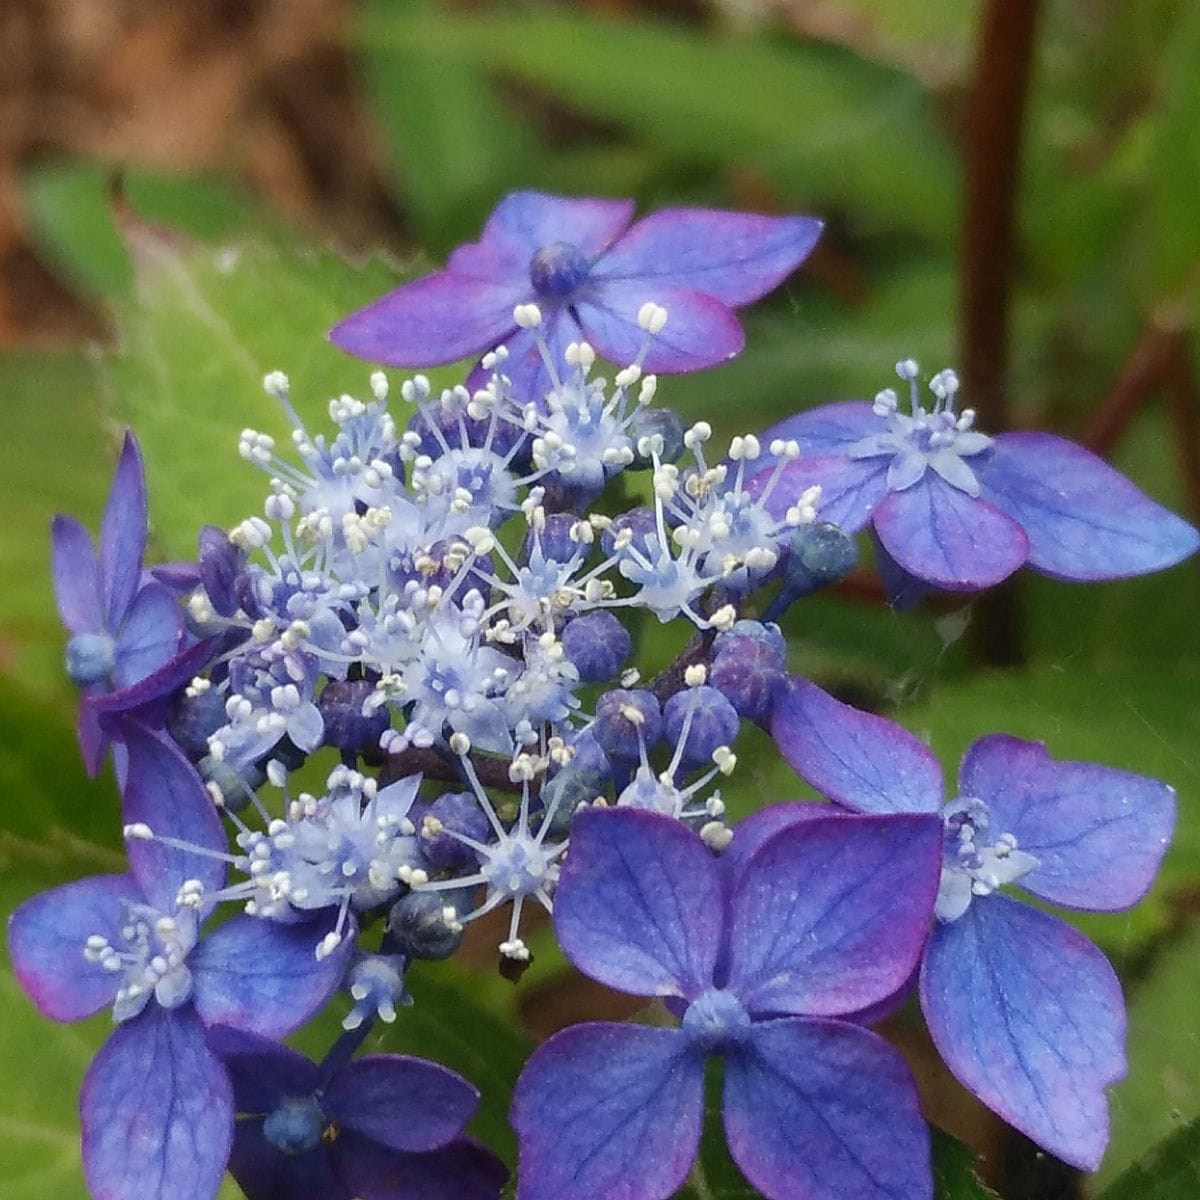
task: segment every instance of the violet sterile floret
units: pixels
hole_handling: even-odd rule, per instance
[[[953,1073],[986,1104],[1049,1151],[1082,1169],[1096,1169],[1109,1136],[1105,1087],[1125,1076],[1125,1015],[1120,985],[1105,956],[1089,941],[1059,919],[1022,904],[1000,891],[1011,883],[1050,903],[1087,910],[1119,911],[1141,900],[1154,878],[1173,831],[1175,808],[1172,788],[1144,776],[1088,763],[1054,761],[1041,744],[998,734],[976,740],[961,762],[956,798],[944,805],[941,770],[929,750],[912,735],[880,717],[856,711],[806,681],[795,679],[775,707],[771,730],[780,751],[802,778],[837,803],[857,812],[940,814],[944,826],[942,867],[934,927],[921,963],[920,999],[933,1040]]]

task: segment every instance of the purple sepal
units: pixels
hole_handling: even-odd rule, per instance
[[[588,809],[577,814],[571,828],[571,852],[563,866],[555,898],[554,922],[561,946],[578,968],[599,982],[631,994],[694,997],[711,986],[723,919],[721,877],[710,851],[694,832],[671,817],[647,811],[624,809]]]
[[[139,447],[133,434],[127,430],[102,521],[99,545],[99,574],[102,587],[107,627],[115,631],[121,624],[138,590],[147,535],[148,520],[144,470]]]
[[[725,1075],[724,1122],[729,1150],[751,1184],[770,1200],[929,1200],[932,1194],[929,1134],[920,1114],[917,1091],[902,1059],[887,1043],[867,1030],[843,1022],[784,1019],[753,1024],[744,1051],[728,1056]]]
[[[807,782],[826,797],[861,813],[936,813],[942,801],[942,769],[931,751],[910,733],[886,719],[860,711],[842,703],[809,682],[794,676],[777,699],[771,723],[771,734],[784,759]]]
[[[680,1187],[698,1150],[703,1116],[704,1059],[692,1052],[680,1030],[604,1023],[571,1026],[549,1039],[532,1055],[516,1085],[511,1116],[520,1144],[518,1200],[662,1200]]]
[[[1174,790],[1159,780],[1090,763],[1052,760],[1043,744],[999,734],[981,738],[968,751],[960,771],[960,795],[978,797],[989,805],[993,835],[1013,833],[1021,850],[1038,858],[1038,865],[1018,881],[1020,886],[1049,901],[1075,908],[1112,911],[1127,908],[1140,901],[1152,884],[1175,827]]]
[[[292,1032],[314,1015],[337,989],[343,977],[348,957],[353,948],[356,932],[351,921],[340,944],[330,954],[318,961],[314,951],[333,924],[332,919],[299,925],[286,925],[267,919],[238,914],[203,939],[191,955],[188,963],[194,979],[194,1004],[202,1020],[209,1025],[220,1024],[275,1038]]]
[[[65,627],[72,634],[99,632],[106,628],[102,611],[98,566],[90,536],[80,523],[70,516],[57,515],[53,520],[51,534],[53,583],[58,611]]]
[[[91,1015],[111,1003],[121,982],[119,977],[83,957],[88,937],[101,934],[113,945],[120,945],[125,902],[139,904],[144,902],[135,882],[129,875],[105,875],[82,879],[32,897],[11,914],[8,925],[10,955],[17,980],[44,1015],[58,1021],[75,1021]]]
[[[913,575],[946,590],[975,590],[995,585],[1019,568],[1028,559],[1029,542],[1019,523],[993,504],[970,496],[942,480],[933,470],[927,470],[921,480],[900,491],[890,491],[875,510],[873,521],[878,538],[899,565]]]
[[[234,1120],[231,1087],[221,1062],[207,1048],[199,1021],[189,1007],[168,1011],[153,1003],[139,1016],[117,1027],[88,1069],[80,1100],[84,1172],[91,1194],[109,1200],[209,1200],[219,1191],[229,1154]]]
[[[941,869],[942,825],[938,817],[911,814],[870,817],[827,817],[822,820],[802,820],[772,835],[744,866],[730,901],[730,954],[728,986],[752,1015],[780,1013],[831,1017],[864,1010],[886,999],[906,983],[918,961],[931,924]]]
[[[175,594],[163,584],[152,581],[144,586],[133,599],[116,642],[116,665],[113,682],[118,689],[124,689],[139,682],[158,669],[177,652],[185,623],[183,611]]]
[[[1082,1170],[1096,1169],[1108,1139],[1108,1113],[1104,1088],[1125,1076],[1125,1012],[1120,984],[1106,958],[1091,942],[1059,920],[999,894],[974,900],[962,918],[935,928],[921,970],[920,993],[927,1024],[940,1055],[957,1078],[995,1112],[1047,1150]]]
[[[1051,434],[1024,432],[997,436],[990,451],[972,462],[984,496],[1023,526],[1030,543],[1029,564],[1045,574],[1069,580],[1101,580],[1146,573],[1173,566],[1200,548],[1200,534],[1193,526],[1149,498],[1119,472],[1082,447]]]
[[[123,741],[129,756],[128,775],[123,795],[123,817],[127,825],[143,824],[160,837],[167,837],[215,852],[226,852],[228,844],[217,811],[195,768],[165,734],[152,731],[129,719],[123,727]],[[199,880],[208,896],[224,886],[227,866],[221,859],[133,836],[126,844],[131,871],[149,903],[162,912],[173,912],[181,885],[188,880]]]
[[[231,542],[227,533],[217,526],[205,525],[200,532],[198,542],[199,559],[198,568],[199,579],[215,612],[222,617],[233,617],[240,606],[236,592],[237,580],[245,565],[246,555]]]
[[[237,1029],[218,1025],[206,1030],[207,1045],[224,1061],[233,1089],[236,1111],[240,1113],[269,1113],[283,1100],[315,1093],[321,1085],[319,1068],[305,1056],[276,1041]]]
[[[336,1176],[328,1149],[323,1144],[306,1153],[291,1155],[283,1154],[265,1138],[261,1120],[237,1120],[229,1163],[229,1170],[249,1200],[353,1200],[353,1194]]]
[[[863,401],[843,401],[813,408],[796,414],[771,427],[759,436],[762,446],[769,446],[773,440],[797,440],[804,458],[814,458],[820,456],[844,456],[853,445],[880,432],[882,424],[881,418],[874,412],[871,404]],[[884,463],[885,469],[889,461],[885,456]]]
[[[671,309],[654,289],[660,283],[709,295],[732,307],[750,304],[775,287],[809,256],[823,229],[822,221],[809,217],[772,217],[759,214],[688,208],[663,209],[637,222],[597,264],[592,276],[605,282],[621,279],[637,281],[646,298]]]
[[[177,561],[173,562],[156,564],[149,569],[149,575],[155,580],[179,594],[186,594],[201,584],[201,577],[198,564],[194,562]]]
[[[472,1139],[461,1138],[438,1149],[421,1153],[410,1153],[395,1151],[349,1132],[335,1141],[332,1151],[335,1174],[357,1200],[496,1200],[508,1178],[508,1170],[492,1152]],[[310,1200],[311,1192],[297,1195],[296,1200]]]
[[[733,840],[721,854],[718,860],[727,888],[732,888],[736,883],[746,863],[761,846],[777,832],[798,822],[846,814],[842,810],[831,805],[817,803],[787,802],[766,805],[743,818],[733,827]]]
[[[434,1063],[413,1057],[379,1054],[352,1061],[334,1074],[323,1095],[328,1114],[338,1125],[395,1150],[411,1152],[433,1150],[451,1141],[462,1131],[478,1103],[479,1093],[459,1075]]]
[[[832,523],[848,534],[855,533],[866,525],[887,492],[887,458],[856,459],[843,457],[801,457],[784,467],[765,504],[766,510],[781,520],[788,510],[809,487],[820,486],[822,490],[817,509],[820,520]],[[774,468],[766,468],[757,472],[748,482],[747,491],[756,497],[775,474]]]

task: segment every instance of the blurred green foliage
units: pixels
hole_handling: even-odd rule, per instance
[[[636,196],[644,206],[680,203],[820,212],[830,225],[818,264],[746,316],[749,348],[738,361],[696,377],[662,382],[662,401],[713,421],[719,437],[762,426],[802,406],[875,392],[908,354],[934,369],[956,355],[963,104],[980,4],[941,0],[843,0],[804,36],[751,5],[715,6],[702,21],[605,17],[567,6],[481,7],[368,0],[358,6],[353,40],[360,79],[393,174],[393,196],[415,243],[404,260],[346,264],[315,238],[288,232],[228,183],[127,171],[119,220],[105,169],[73,161],[36,167],[23,182],[34,231],[63,274],[111,313],[116,337],[101,350],[0,358],[6,413],[5,491],[9,518],[0,529],[0,644],[3,811],[0,815],[0,898],[6,904],[77,874],[119,868],[115,788],[83,778],[72,743],[72,698],[59,672],[62,643],[48,582],[47,521],[58,510],[97,526],[121,425],[133,424],[147,452],[155,549],[164,557],[187,557],[200,523],[230,524],[259,508],[263,478],[236,458],[236,434],[248,424],[285,437],[286,426],[259,386],[266,370],[287,370],[299,413],[318,427],[331,395],[365,391],[367,368],[329,349],[323,333],[338,318],[474,234],[499,195],[513,187]],[[1022,583],[1028,668],[982,673],[967,650],[978,614],[971,604],[906,614],[831,597],[801,603],[786,619],[793,667],[887,710],[937,748],[949,777],[969,741],[998,729],[1045,740],[1055,756],[1091,759],[1163,777],[1179,788],[1180,825],[1160,883],[1137,911],[1081,922],[1115,959],[1131,997],[1130,1078],[1114,1091],[1112,1149],[1100,1178],[1106,1200],[1193,1196],[1198,1186],[1194,1127],[1137,1166],[1150,1146],[1200,1116],[1195,901],[1200,882],[1200,630],[1194,565],[1156,577],[1085,589],[1034,578]],[[1200,72],[1200,8],[1167,0],[1120,6],[1058,0],[1044,6],[1027,126],[1020,189],[1011,377],[1015,420],[1078,436],[1145,329],[1165,321],[1194,332],[1200,317]],[[81,1196],[74,1091],[107,1019],[56,1029],[39,1019],[3,967],[3,1057],[13,1078],[38,1072],[36,1098],[10,1087],[0,1099],[0,1193],[8,1200]],[[485,1088],[477,1132],[511,1157],[504,1107],[527,1045],[512,1027],[520,993],[503,981],[446,968],[417,979],[418,1002],[378,1044],[438,1056]],[[1182,507],[1172,425],[1152,404],[1123,437],[1115,461],[1152,495]],[[727,798],[734,814],[805,791],[750,733]],[[738,1200],[751,1194],[710,1139],[688,1200]],[[938,1138],[939,1197],[978,1200],[968,1151]],[[550,982],[566,966],[547,940],[525,986]],[[648,625],[640,649],[648,665],[676,649]],[[318,1053],[329,1022],[307,1035]]]

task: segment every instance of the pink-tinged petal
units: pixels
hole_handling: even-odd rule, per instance
[[[197,1012],[206,1025],[224,1025],[269,1037],[282,1037],[300,1027],[325,1004],[340,984],[357,934],[351,921],[339,946],[319,961],[314,953],[332,927],[332,920],[294,925],[238,914],[204,938],[188,959],[194,982],[193,1000]]]
[[[58,1021],[75,1021],[91,1015],[112,1003],[121,979],[85,958],[84,951],[89,936],[101,935],[113,945],[120,945],[126,904],[141,904],[144,899],[130,875],[107,875],[83,879],[37,895],[24,903],[8,918],[9,947],[15,977],[44,1015]]]
[[[835,525],[847,533],[853,533],[864,527],[887,492],[887,473],[889,460],[885,458],[853,459],[842,457],[801,457],[783,468],[775,482],[771,483],[776,471],[769,467],[757,473],[748,481],[746,491],[757,497],[771,487],[764,503],[767,511],[777,518],[783,518],[788,510],[807,489],[817,485],[822,489],[817,508],[819,519]]]
[[[778,699],[772,717],[771,732],[777,747],[790,766],[817,791],[843,806],[863,813],[937,813],[943,797],[941,768],[931,751],[912,734],[882,717],[860,711],[842,703],[809,682],[794,676]]]
[[[531,285],[519,279],[482,280],[441,271],[405,284],[343,320],[329,332],[329,340],[339,349],[370,362],[393,366],[414,367],[448,363],[490,349],[505,339],[514,328],[513,307],[529,299]]]
[[[502,199],[487,221],[479,243],[461,247],[452,255],[448,265],[451,270],[472,274],[482,274],[502,264],[513,270],[521,269],[528,284],[530,261],[538,250],[556,243],[565,243],[576,247],[588,261],[598,258],[627,228],[634,212],[634,201],[626,199],[575,198],[530,191],[509,193]]]
[[[723,1102],[725,1130],[730,1152],[752,1185],[770,1200],[929,1200],[933,1192],[928,1129],[921,1117],[916,1087],[901,1057],[882,1039],[860,1027],[840,1022],[785,1019],[753,1024],[746,1048],[727,1059]]]
[[[609,280],[588,290],[575,306],[587,340],[609,361],[621,367],[636,361],[648,337],[638,324],[639,309],[649,300],[667,309],[668,319],[663,329],[653,337],[642,365],[647,372],[682,373],[716,365],[737,355],[744,345],[744,330],[730,308],[710,295],[650,281],[634,280]]]
[[[279,1106],[284,1100],[314,1094],[323,1082],[318,1067],[305,1056],[276,1041],[227,1026],[216,1026],[206,1031],[208,1045],[224,1064],[233,1088],[236,1112],[244,1114],[266,1114]]]
[[[1048,575],[1069,580],[1100,580],[1142,574],[1172,566],[1200,549],[1200,531],[1146,496],[1133,483],[1092,453],[1067,440],[1045,433],[1008,433],[995,438],[991,452],[971,460],[985,497],[1023,526],[1030,543],[1029,565]]]
[[[152,582],[143,587],[132,602],[116,643],[116,668],[114,679],[118,688],[125,688],[141,681],[168,661],[177,652],[185,624],[183,610],[176,594],[163,584]]]
[[[874,513],[874,528],[884,546],[899,565],[913,575],[947,590],[976,590],[997,584],[1018,569],[1028,558],[1029,543],[1020,525],[988,501],[971,497],[948,484],[932,471],[926,471],[922,479],[911,487],[886,495]]]
[[[731,306],[742,306],[760,298],[790,275],[809,256],[823,230],[823,222],[810,216],[774,217],[759,214],[690,208],[665,208],[638,222],[597,262],[593,274],[596,278],[644,282],[652,288],[658,282],[708,294]]]
[[[747,861],[774,834],[798,822],[844,815],[842,810],[831,805],[815,803],[788,802],[769,804],[741,819],[733,828],[733,840],[721,854],[718,861],[729,888],[736,884]]]
[[[934,586],[911,574],[897,563],[872,529],[870,533],[875,552],[875,563],[888,603],[897,611],[910,611],[937,590]]]
[[[1018,881],[1020,886],[1049,901],[1076,908],[1111,911],[1130,907],[1141,899],[1152,884],[1171,838],[1175,819],[1175,793],[1168,785],[1138,774],[1089,763],[1052,760],[1043,744],[999,734],[977,740],[965,756],[960,774],[960,795],[978,797],[988,803],[992,824],[989,841],[1006,832],[1015,835],[1019,849],[1038,858],[1038,866]]]
[[[798,1015],[837,1016],[864,1010],[888,998],[909,979],[919,959],[931,924],[941,868],[943,823],[934,815],[896,815],[872,817],[835,817],[800,821],[771,836],[745,864],[730,900],[730,955],[728,987],[752,1014],[786,1013]]]
[[[71,634],[98,633],[106,628],[102,607],[99,574],[91,538],[81,524],[71,517],[59,515],[53,519],[51,535],[53,583],[58,610],[64,625]]]
[[[554,922],[562,948],[579,969],[599,982],[634,995],[695,997],[711,986],[723,921],[721,877],[713,856],[697,834],[673,818],[646,811],[625,808],[581,811],[572,824],[570,853],[563,867],[555,895]]]
[[[132,433],[127,432],[102,521],[99,548],[99,572],[103,591],[107,628],[115,631],[121,626],[139,586],[147,534],[148,519],[144,469],[139,447]]]
[[[226,863],[208,852],[227,852],[228,844],[217,811],[195,768],[167,735],[150,730],[132,720],[122,726],[122,739],[129,755],[128,775],[123,794],[123,814],[126,825],[145,825],[159,838],[168,838],[195,849],[164,845],[161,841],[135,837],[127,838],[127,852],[132,873],[151,905],[163,912],[173,912],[181,886],[188,880],[199,880],[208,896],[222,888],[226,875]]]
[[[202,1029],[189,1007],[168,1012],[153,1003],[138,1017],[117,1027],[88,1070],[80,1100],[84,1170],[91,1195],[110,1200],[212,1200],[220,1187],[230,1150],[234,1121],[231,1087],[221,1063],[206,1046]]]
[[[229,1170],[248,1200],[355,1200],[354,1193],[336,1177],[328,1145],[323,1142],[309,1152],[295,1155],[284,1154],[265,1138],[262,1119],[236,1121]]]
[[[458,1136],[476,1108],[480,1093],[459,1075],[435,1063],[407,1056],[378,1054],[354,1060],[336,1072],[323,1093],[328,1114],[339,1126],[353,1130],[376,1142],[400,1151],[428,1151],[444,1145]]]
[[[680,1030],[593,1022],[574,1026],[554,1035],[532,1055],[516,1085],[511,1118],[520,1142],[517,1200],[665,1200],[680,1187],[697,1153],[703,1117],[704,1059],[691,1052]]]
[[[439,1149],[422,1153],[409,1153],[392,1150],[348,1131],[333,1142],[329,1152],[336,1176],[357,1200],[498,1200],[509,1174],[501,1161],[487,1148],[468,1138],[459,1139]],[[313,1200],[312,1194],[307,1192],[296,1200]]]
[[[851,447],[868,437],[886,432],[887,421],[875,414],[870,403],[863,401],[844,401],[817,407],[797,413],[771,427],[760,435],[761,444],[767,448],[774,439],[796,440],[805,456],[845,455]]]
[[[1091,942],[1062,922],[1000,894],[974,900],[964,917],[935,929],[922,966],[920,993],[928,1027],[942,1059],[961,1082],[993,1110],[1048,1151],[1084,1170],[1096,1169],[1109,1136],[1105,1087],[1125,1076],[1125,1013],[1120,984],[1108,961]]]

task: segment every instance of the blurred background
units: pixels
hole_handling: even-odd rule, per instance
[[[235,457],[241,427],[279,428],[258,384],[267,369],[288,370],[300,410],[317,424],[331,394],[365,389],[367,370],[323,343],[332,321],[474,238],[496,199],[512,188],[637,197],[642,210],[673,203],[821,214],[828,232],[805,269],[745,317],[748,350],[728,367],[662,383],[661,400],[730,434],[759,428],[802,406],[875,394],[901,357],[959,368],[983,429],[1048,427],[1106,454],[1156,498],[1200,520],[1200,414],[1196,362],[1200,289],[1200,6],[1180,0],[612,0],[508,4],[466,0],[6,0],[0,7],[0,490],[7,519],[0,525],[0,905],[83,873],[120,868],[114,786],[84,779],[72,740],[73,707],[48,580],[48,519],[63,510],[96,527],[123,425],[133,424],[147,453],[155,547],[163,557],[188,557],[201,523],[231,524],[259,508],[261,481]],[[1086,589],[1028,577],[993,599],[891,613],[865,570],[832,595],[798,605],[788,622],[793,667],[927,736],[950,765],[973,738],[998,729],[1046,740],[1052,752],[1158,775],[1178,787],[1181,824],[1159,886],[1134,913],[1079,921],[1121,970],[1131,1005],[1130,1078],[1113,1092],[1113,1145],[1099,1178],[1083,1182],[1001,1127],[938,1069],[914,1015],[902,1012],[887,1028],[917,1069],[932,1117],[983,1156],[979,1169],[1007,1200],[1146,1196],[1124,1171],[1167,1136],[1189,1200],[1200,1188],[1200,1024],[1194,1003],[1200,982],[1200,577],[1193,562],[1154,578]],[[548,942],[519,989],[496,977],[488,951],[421,984],[427,994],[386,1044],[444,1056],[486,1090],[480,1132],[511,1152],[502,1114],[527,1042],[573,1020],[620,1012],[619,1003],[572,978]],[[81,1197],[74,1095],[107,1020],[60,1029],[38,1019],[4,967],[0,974],[0,1198]],[[730,795],[735,812],[802,791],[787,770],[750,765]],[[642,643],[643,662],[665,661],[679,642],[657,632]],[[749,1196],[733,1181],[710,1196]]]

